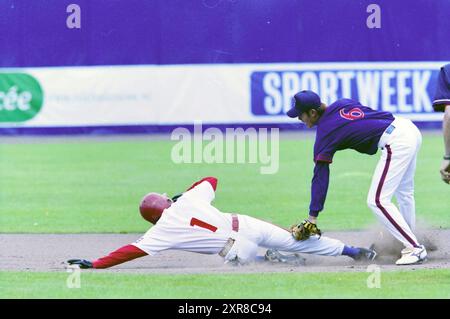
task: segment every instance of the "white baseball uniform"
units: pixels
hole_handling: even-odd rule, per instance
[[[210,182],[204,181],[186,192],[164,212],[158,222],[139,239],[133,245],[150,255],[154,255],[161,251],[171,249],[188,251],[207,254],[219,254],[231,237],[235,240],[233,245],[225,256],[225,260],[252,261],[256,255],[258,247],[272,248],[282,251],[315,254],[333,256],[341,255],[344,247],[343,243],[332,238],[314,236],[304,241],[296,241],[288,231],[270,223],[245,215],[236,215],[239,223],[238,231],[233,230],[233,214],[221,212],[210,204],[216,195]]]
[[[391,232],[393,236],[399,240],[407,247],[418,247],[419,244],[416,237],[413,232],[415,225],[414,175],[415,174],[417,155],[422,143],[422,139],[420,131],[410,120],[399,117],[395,117],[395,119],[382,135],[377,146],[382,149],[382,155],[375,170],[367,200],[368,204],[380,221]],[[397,198],[399,209],[391,202],[393,195]]]

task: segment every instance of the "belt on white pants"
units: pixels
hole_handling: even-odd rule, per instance
[[[229,238],[226,243],[224,247],[219,253],[219,254],[221,257],[225,257],[228,253],[232,247],[235,242],[235,239],[231,238]],[[232,230],[236,232],[240,231],[239,230],[239,220],[237,215],[236,214],[232,214]]]

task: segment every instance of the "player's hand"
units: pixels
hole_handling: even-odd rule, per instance
[[[317,235],[321,236],[321,232],[317,225],[313,223],[306,219],[303,222],[297,225],[293,225],[291,228],[291,233],[293,237],[297,240],[301,241],[306,240],[311,236],[313,235]]]
[[[448,184],[450,184],[450,160],[448,160],[444,159],[441,164],[440,173],[441,173],[441,177],[444,182]]]
[[[71,259],[67,261],[70,265],[79,265],[80,268],[84,269],[93,268],[93,263],[87,260],[81,259]]]

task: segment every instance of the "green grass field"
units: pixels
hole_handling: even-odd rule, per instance
[[[176,298],[188,299],[195,298],[218,299],[254,298],[258,299],[269,298],[305,299],[312,298],[450,298],[450,269],[442,270],[426,270],[382,272],[380,282],[380,288],[367,288],[367,282],[368,274],[364,272],[354,273],[287,273],[257,274],[197,275],[167,275],[100,273],[82,273],[80,279],[80,288],[68,288],[66,282],[68,273],[20,273],[0,272],[0,298],[100,298]]]
[[[114,233],[147,231],[148,224],[140,218],[137,207],[141,198],[149,191],[166,192],[171,195],[184,190],[193,182],[207,175],[216,176],[220,180],[214,205],[223,211],[243,213],[288,226],[307,217],[313,164],[312,157],[312,141],[309,137],[296,140],[282,140],[280,144],[280,164],[278,173],[273,175],[260,175],[260,164],[174,164],[169,157],[174,141],[95,141],[31,144],[0,144],[0,233],[60,233],[103,232]],[[450,298],[450,270],[417,270],[411,271],[382,272],[382,289],[368,289],[366,285],[367,273],[300,273],[254,274],[193,275],[149,275],[98,273],[82,273],[82,289],[68,289],[65,283],[68,273],[42,273],[0,272],[0,298],[269,298]],[[319,217],[320,229],[325,230],[361,229],[375,223],[375,218],[366,205],[366,196],[379,155],[369,156],[350,151],[338,152],[331,167],[331,181],[325,209]],[[448,189],[440,180],[437,168],[441,158],[443,145],[441,136],[425,135],[419,158],[416,179],[417,217],[433,226],[450,227]],[[405,287],[421,287],[411,290]]]
[[[1,232],[44,233],[113,232],[144,232],[149,225],[140,218],[137,207],[141,198],[150,191],[166,192],[170,195],[183,191],[193,182],[204,176],[211,175],[218,177],[219,183],[215,204],[220,210],[243,213],[288,226],[306,217],[308,212],[313,164],[311,139],[281,140],[279,172],[272,175],[260,175],[260,164],[174,164],[169,157],[173,141],[99,142],[28,144],[0,144],[0,200]],[[320,227],[328,230],[359,229],[375,222],[375,218],[366,205],[366,198],[374,169],[379,157],[363,155],[353,151],[338,152],[331,167],[331,180],[325,210],[320,216]],[[448,190],[440,180],[438,169],[442,153],[442,138],[438,136],[426,136],[419,156],[416,183],[417,217],[435,226],[450,227],[448,196]]]

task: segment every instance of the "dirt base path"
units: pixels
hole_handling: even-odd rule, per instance
[[[91,260],[105,255],[121,246],[132,242],[139,238],[141,234],[0,234],[0,271],[61,271],[65,269],[65,261],[71,258],[79,258]],[[298,272],[365,271],[369,262],[357,263],[345,256],[333,257],[314,256],[302,254],[306,259],[306,265],[296,266],[277,263],[272,263],[263,261],[244,266],[234,266],[223,263],[223,259],[217,255],[206,255],[177,251],[168,251],[152,257],[148,256],[108,269],[101,272],[152,273],[241,273],[270,272]],[[376,231],[328,232],[326,235],[352,245],[366,247],[375,242],[379,257],[372,263],[380,265],[383,270],[428,269],[450,268],[450,230],[425,230],[419,236],[419,240],[427,246],[429,260],[421,265],[399,267],[393,264],[398,257],[401,246],[393,239]],[[264,255],[265,250],[261,248],[260,255]]]

